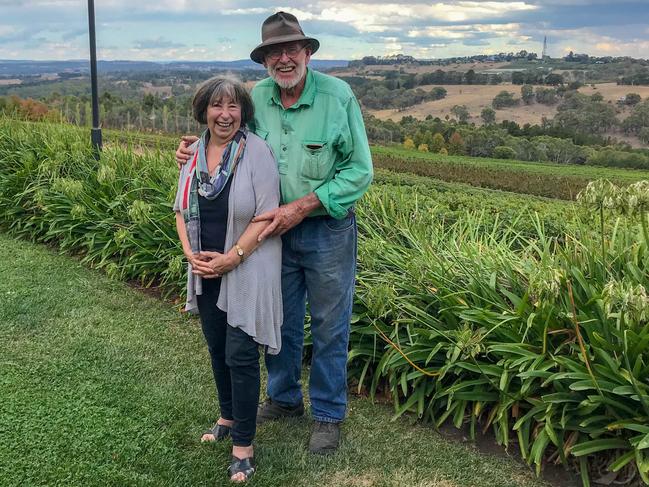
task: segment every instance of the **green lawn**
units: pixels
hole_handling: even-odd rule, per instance
[[[0,373],[0,485],[5,486],[59,485],[72,486],[171,485],[175,486],[226,485],[225,469],[229,456],[229,444],[201,445],[198,440],[201,431],[218,415],[206,348],[197,321],[183,316],[170,305],[81,266],[76,260],[55,254],[52,250],[0,235]],[[306,452],[310,422],[306,419],[263,425],[259,430],[255,446],[260,470],[250,485],[267,486],[487,486],[547,486],[525,466],[507,457],[481,454],[472,445],[444,439],[430,427],[411,423],[408,418],[390,422],[392,408],[354,397],[344,429],[345,440],[338,454],[321,459]]]

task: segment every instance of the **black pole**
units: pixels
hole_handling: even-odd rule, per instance
[[[99,124],[98,86],[97,79],[96,41],[95,34],[95,25],[94,0],[88,0],[89,31],[90,47],[91,88],[92,106],[92,119],[91,139],[94,150],[95,158],[99,159],[102,146],[102,133]]]

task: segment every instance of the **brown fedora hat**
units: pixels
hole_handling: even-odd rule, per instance
[[[315,53],[319,47],[319,42],[316,38],[306,37],[296,17],[292,14],[280,11],[267,18],[262,25],[262,42],[251,52],[250,57],[256,63],[263,64],[265,49],[269,46],[288,42],[304,40],[310,43],[312,53]]]

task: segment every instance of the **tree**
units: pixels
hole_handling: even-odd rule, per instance
[[[530,104],[534,101],[534,93],[533,86],[529,84],[524,84],[526,85],[521,86],[521,98],[525,104],[529,105]]]
[[[470,117],[470,113],[465,105],[456,105],[451,108],[451,113],[457,118],[460,123],[466,123]]]
[[[564,82],[563,76],[559,74],[555,73],[550,73],[552,74],[547,75],[544,80],[545,84],[555,86],[562,85]]]
[[[556,94],[556,90],[552,88],[548,88],[538,87],[536,90],[536,95],[535,95],[537,103],[548,105],[552,105],[552,104],[556,103],[557,99]]]
[[[464,141],[462,137],[458,132],[454,132],[449,139],[448,149],[448,153],[452,155],[460,155],[464,154],[465,150],[465,146]]]
[[[639,94],[635,93],[628,93],[625,97],[625,104],[630,106],[634,106],[641,102],[641,97]]]
[[[492,156],[497,159],[513,159],[516,157],[516,153],[514,149],[510,147],[506,146],[496,146],[493,151]]]
[[[432,139],[432,141],[429,147],[432,153],[438,153],[441,149],[445,147],[445,141],[443,135],[439,133],[435,133]]]
[[[405,149],[414,149],[415,147],[414,141],[410,138],[408,137],[404,140],[403,145]]]
[[[493,99],[492,104],[493,108],[497,110],[502,108],[514,106],[518,104],[518,100],[514,99],[514,97],[512,93],[503,90]]]
[[[427,144],[420,144],[417,149],[418,151],[423,152],[429,152],[429,149]]]
[[[511,76],[512,84],[521,85],[525,83],[525,73],[521,71],[514,71]]]
[[[649,127],[643,127],[639,132],[639,137],[642,142],[649,145]]]
[[[465,74],[465,78],[466,84],[470,85],[474,84],[476,78],[476,74],[474,70],[473,69],[469,69]]]
[[[623,121],[622,128],[627,132],[638,132],[645,127],[649,127],[649,99],[646,100],[636,105],[633,110],[632,114]]]
[[[485,107],[481,112],[481,117],[484,123],[484,124],[489,125],[494,123],[495,122],[496,114],[495,110],[489,107]]]

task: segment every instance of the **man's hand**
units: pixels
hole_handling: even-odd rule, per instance
[[[176,161],[179,169],[181,169],[182,165],[186,164],[192,156],[192,152],[189,150],[189,146],[199,139],[195,136],[187,135],[189,136],[182,136],[181,141],[176,152]]]
[[[269,236],[274,236],[281,235],[297,225],[314,210],[322,205],[315,193],[309,193],[303,197],[290,203],[264,213],[253,218],[251,222],[268,221],[272,222],[262,231],[257,240],[260,242]]]
[[[295,201],[264,213],[253,218],[251,222],[268,221],[272,221],[261,233],[258,238],[260,242],[269,236],[281,235],[300,223],[307,216]]]

